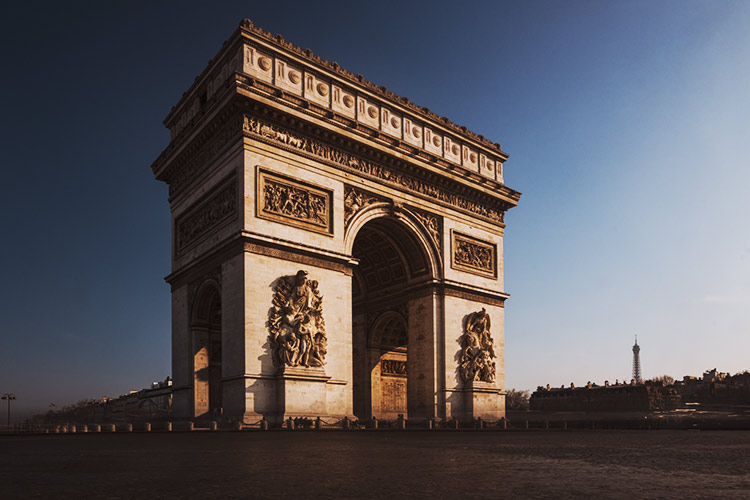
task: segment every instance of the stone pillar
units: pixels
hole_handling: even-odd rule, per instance
[[[193,397],[191,392],[192,382],[192,362],[188,294],[188,286],[184,285],[177,288],[173,288],[171,296],[172,300],[172,377],[173,381],[172,392],[173,399],[172,404],[173,415],[177,418],[187,418],[193,415]]]

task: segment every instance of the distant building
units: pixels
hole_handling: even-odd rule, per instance
[[[671,410],[680,406],[681,402],[680,396],[673,387],[665,387],[660,384],[651,383],[639,384],[621,384],[611,385],[607,381],[603,387],[590,383],[583,387],[578,388],[572,385],[568,388],[548,388],[539,387],[530,397],[530,409],[538,411],[570,411],[583,412],[614,411],[640,411],[645,412],[663,410]]]

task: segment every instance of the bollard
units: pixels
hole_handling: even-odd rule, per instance
[[[476,428],[481,430],[484,429],[484,421],[480,418],[482,417],[477,417],[476,422],[475,424]]]
[[[453,418],[451,422],[452,422],[452,425],[453,429],[457,430],[460,428],[459,421],[457,418]]]
[[[372,419],[372,428],[377,431],[379,423],[377,418],[373,416]]]
[[[75,425],[71,425],[69,431],[71,433],[76,433],[77,429]]]
[[[426,426],[428,430],[433,430],[433,420],[432,418],[428,418],[426,422]]]
[[[217,431],[218,429],[218,425],[216,421],[211,421],[210,424],[210,430],[213,431]]]
[[[292,418],[290,416],[287,421],[287,429],[290,430],[294,430],[295,428],[294,422]]]
[[[529,428],[529,424],[528,420],[525,420],[525,429],[528,430]]]
[[[125,429],[126,432],[132,432],[133,430],[133,425],[131,424],[126,424]]]
[[[342,428],[345,430],[349,430],[351,426],[351,422],[346,415],[342,420]]]
[[[264,418],[260,421],[260,429],[263,430],[267,430],[269,429],[269,425],[268,421]]]
[[[314,428],[317,430],[321,430],[322,428],[322,419],[318,416],[315,421]]]
[[[243,429],[243,422],[242,420],[238,420],[235,424],[235,430],[240,431]]]
[[[194,431],[194,423],[195,422],[191,421],[189,423],[188,421],[187,430],[190,431]]]
[[[507,430],[508,423],[507,419],[504,418],[502,419],[503,423],[503,430]]]
[[[89,431],[88,426],[89,425],[82,425],[79,430],[79,432],[86,433]]]
[[[170,432],[172,431],[172,423],[171,421],[167,421],[166,423],[165,421],[165,431]]]
[[[100,433],[101,431],[101,426],[98,424],[92,424],[90,427],[90,432]]]
[[[403,414],[399,414],[398,417],[397,424],[397,428],[401,430],[405,430],[406,426],[406,422],[403,416]]]
[[[144,422],[144,431],[146,432],[150,432],[151,430],[151,424],[150,422],[146,422],[145,424]]]

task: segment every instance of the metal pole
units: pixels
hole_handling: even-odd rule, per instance
[[[10,429],[10,410],[11,400],[15,400],[16,398],[15,394],[7,393],[6,393],[2,395],[1,399],[7,400],[7,407],[8,405],[7,414],[7,425],[9,431]]]

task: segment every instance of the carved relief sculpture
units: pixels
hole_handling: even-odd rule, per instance
[[[187,215],[179,218],[176,222],[176,249],[178,253],[194,242],[215,229],[224,221],[234,218],[237,213],[237,179],[233,179],[204,201],[200,202],[197,209],[193,210]]]
[[[379,200],[372,196],[364,192],[348,186],[345,186],[345,226],[348,226],[350,219],[361,210],[374,203],[378,202]]]
[[[496,370],[494,346],[490,330],[491,325],[490,318],[483,307],[481,311],[471,313],[467,319],[465,333],[458,339],[462,349],[460,358],[459,373],[464,382],[479,381],[491,383],[495,381]]]
[[[331,203],[332,199],[331,192],[321,188],[287,179],[261,170],[259,171],[258,194],[258,213],[259,217],[273,220],[287,224],[302,227],[306,229],[329,234],[332,233],[332,222],[331,218],[332,210]]]
[[[496,277],[496,246],[492,243],[483,241],[457,232],[452,232],[452,265],[456,269],[476,274],[484,275],[490,277]]]
[[[442,239],[441,237],[442,229],[441,219],[437,216],[420,210],[412,209],[411,210],[419,219],[430,235],[437,248],[441,248],[442,247],[441,243]]]
[[[318,281],[307,279],[307,272],[301,269],[294,277],[288,276],[282,277],[277,285],[269,318],[269,339],[272,349],[274,362],[279,366],[322,367],[325,363],[327,344],[324,319],[322,313],[322,297],[318,290]]]

